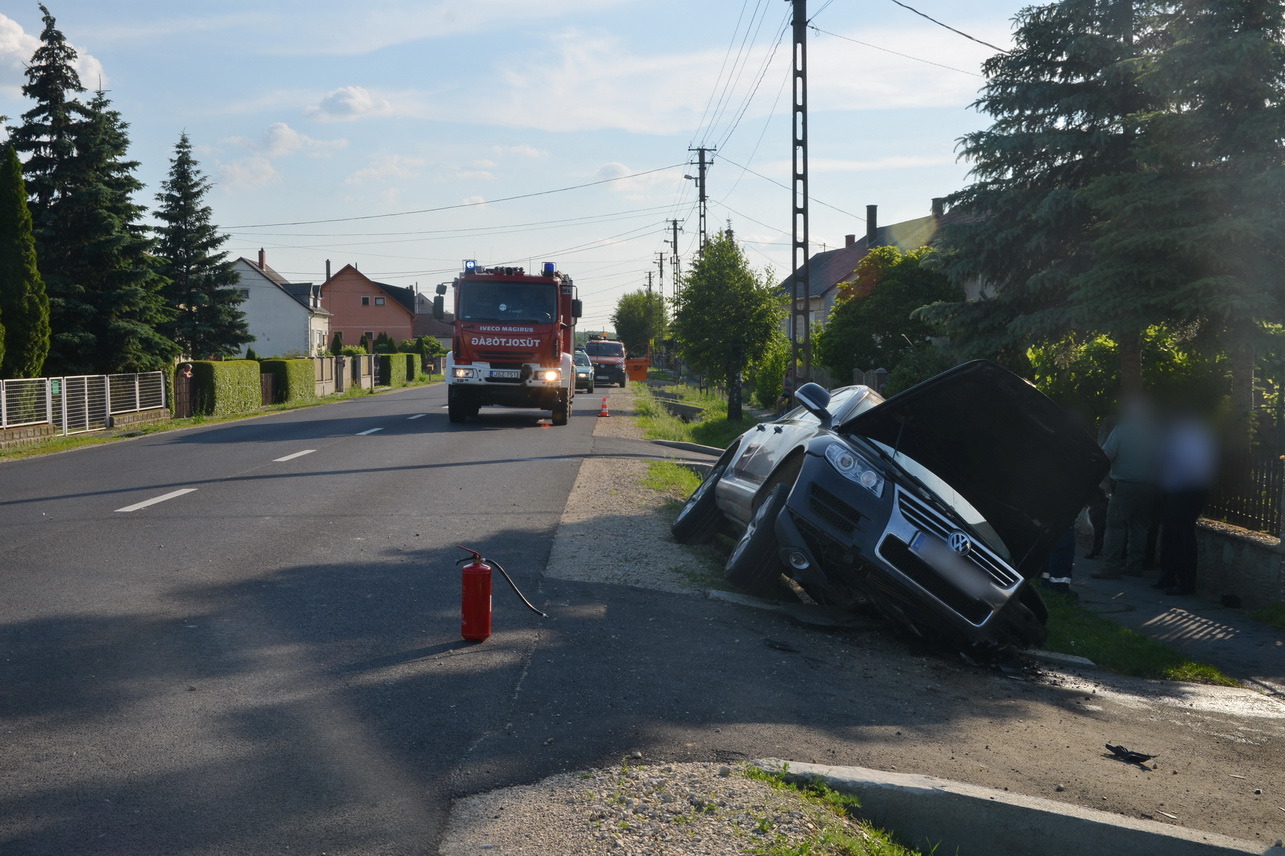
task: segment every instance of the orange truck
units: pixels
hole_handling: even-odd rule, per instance
[[[558,271],[554,263],[545,262],[538,273],[529,274],[521,267],[482,268],[475,260],[465,260],[463,270],[453,281],[455,315],[453,344],[445,366],[449,420],[454,423],[464,422],[488,404],[549,410],[553,426],[567,424],[575,381],[572,357],[576,323],[583,311],[572,278]],[[446,284],[440,284],[433,302],[434,318],[444,319]]]

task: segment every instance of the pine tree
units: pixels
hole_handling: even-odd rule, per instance
[[[1058,338],[1088,322],[1101,323],[1121,335],[1135,337],[1156,308],[1156,297],[1137,282],[1122,282],[1115,297],[1121,311],[1108,313],[1073,302],[1075,281],[1097,262],[1092,250],[1099,215],[1084,197],[1084,190],[1101,177],[1135,172],[1134,130],[1127,121],[1151,106],[1137,79],[1140,35],[1150,18],[1138,10],[1151,5],[1137,0],[1066,0],[1018,12],[1014,50],[994,57],[983,64],[988,81],[975,106],[993,118],[992,127],[966,136],[960,143],[964,157],[972,161],[973,184],[949,197],[954,217],[941,236],[943,269],[959,284],[978,279],[990,289],[988,299],[939,305],[929,317],[949,320],[953,343],[974,354],[999,356],[1020,365],[1027,346],[1034,341]]]
[[[41,42],[25,72],[27,80],[21,92],[37,104],[21,116],[21,124],[10,129],[10,140],[16,151],[26,156],[23,168],[30,204],[37,256],[48,293],[52,337],[48,361],[55,374],[64,374],[88,370],[94,337],[90,329],[95,309],[86,299],[83,285],[70,276],[67,269],[74,252],[66,240],[63,211],[72,190],[77,132],[86,117],[86,108],[74,97],[85,90],[75,70],[76,51],[68,45],[47,8],[41,4],[44,26],[40,38]]]
[[[50,340],[49,303],[38,267],[27,194],[22,175],[22,168],[14,147],[6,146],[0,161],[0,321],[4,325],[0,330],[0,378],[28,378],[40,376],[49,350]]]
[[[152,243],[141,220],[145,209],[132,199],[143,186],[133,174],[139,164],[125,159],[128,146],[127,125],[100,90],[87,106],[87,119],[77,127],[73,177],[63,209],[61,226],[63,243],[73,250],[66,264],[68,279],[80,284],[93,313],[86,326],[92,337],[92,346],[80,355],[88,360],[84,370],[95,373],[137,372],[159,370],[169,365],[178,353],[177,346],[157,330],[169,317],[161,291],[164,281],[156,269],[158,262],[151,253]]]
[[[222,248],[228,238],[212,224],[212,211],[202,200],[212,185],[205,179],[192,156],[192,146],[185,132],[176,145],[169,175],[157,197],[160,206],[155,213],[161,223],[156,251],[161,261],[161,271],[167,281],[165,292],[166,304],[175,317],[161,328],[189,357],[202,360],[234,355],[239,352],[240,346],[253,340],[239,306],[243,299],[238,289],[239,276]]]
[[[780,320],[781,310],[774,285],[751,270],[743,252],[729,233],[722,233],[711,239],[690,272],[684,278],[684,284],[675,299],[675,313],[672,328],[682,356],[701,372],[726,385],[728,397],[728,419],[738,420],[742,417],[741,379],[745,368],[762,357]]]

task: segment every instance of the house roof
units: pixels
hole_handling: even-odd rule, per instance
[[[414,290],[408,287],[400,287],[371,280],[372,283],[383,291],[390,297],[394,299],[413,315],[416,314],[416,294]]]
[[[930,215],[875,229],[873,247],[867,234],[840,248],[815,254],[809,258],[808,272],[809,295],[814,298],[825,296],[840,283],[851,280],[856,267],[872,248],[882,246],[896,246],[904,250],[913,249],[929,245],[934,238],[942,218]],[[780,282],[779,289],[786,293],[791,292],[799,271],[797,270]]]
[[[238,261],[243,262],[249,270],[269,281],[307,310],[318,315],[331,315],[329,311],[311,304],[311,296],[313,287],[312,283],[291,283],[265,263],[261,265],[253,260],[241,256]]]

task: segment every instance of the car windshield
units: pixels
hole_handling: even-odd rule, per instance
[[[591,341],[586,344],[586,350],[589,355],[596,356],[605,356],[624,357],[624,348],[622,343],[618,341]]]
[[[915,460],[901,452],[896,452],[886,444],[866,438],[862,438],[877,447],[908,474],[952,508],[957,515],[981,537],[990,548],[1007,561],[1011,561],[1011,553],[996,531],[974,507],[950,485]]]
[[[556,292],[554,285],[539,283],[479,283],[465,282],[456,287],[461,289],[459,299],[460,319],[468,321],[493,321],[505,323],[550,323],[554,319]]]
[[[582,351],[577,351],[573,356],[574,363],[579,366],[591,366],[591,362],[587,354]]]

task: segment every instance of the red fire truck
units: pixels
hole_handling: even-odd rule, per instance
[[[492,404],[550,410],[554,426],[566,425],[574,392],[573,348],[576,320],[583,310],[572,279],[558,271],[554,263],[544,263],[538,274],[529,274],[517,267],[482,268],[473,260],[465,260],[463,271],[453,281],[455,312],[453,346],[446,360],[449,421],[458,423],[478,414],[480,406]],[[438,285],[432,313],[439,320],[443,319],[446,284]]]

